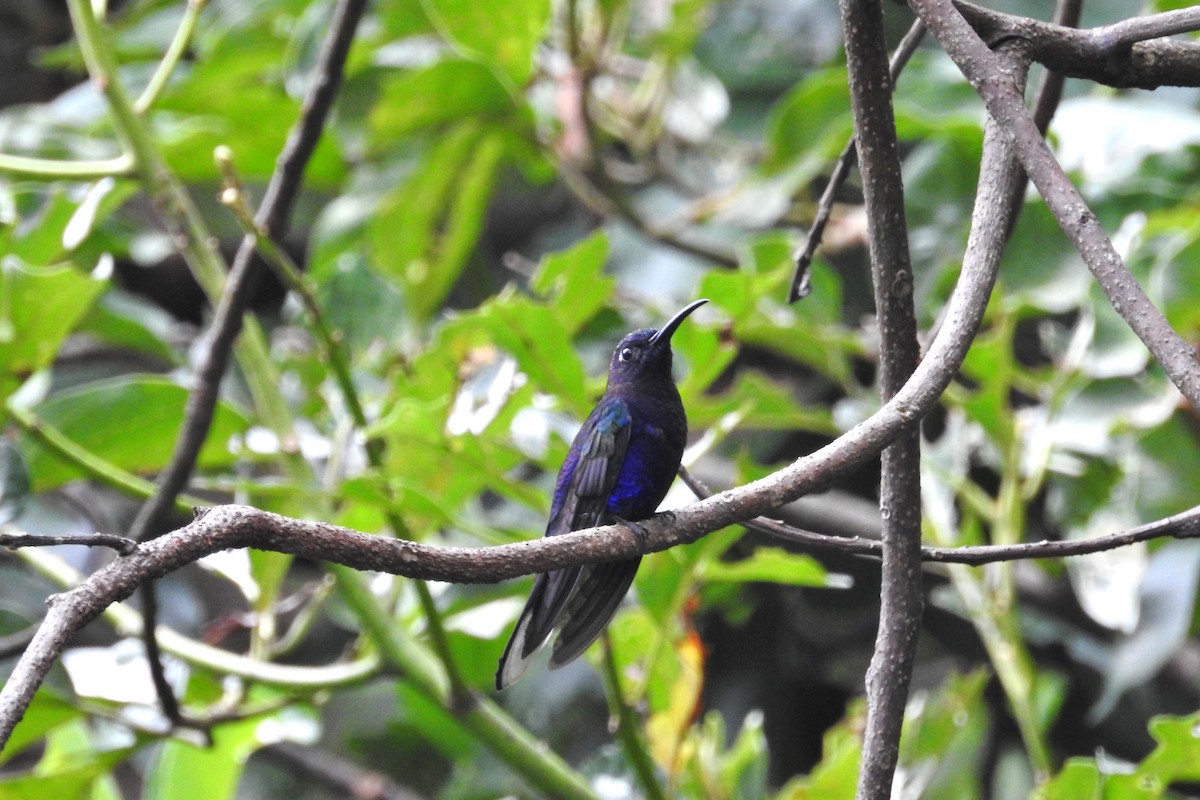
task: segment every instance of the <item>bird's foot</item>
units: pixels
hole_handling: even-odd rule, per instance
[[[629,529],[638,539],[639,547],[644,549],[648,538],[648,533],[644,526],[638,522],[633,521],[618,517],[614,520]]]

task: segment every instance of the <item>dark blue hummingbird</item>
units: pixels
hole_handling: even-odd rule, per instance
[[[652,516],[668,491],[679,468],[687,437],[687,418],[672,376],[671,336],[688,315],[708,300],[700,299],[680,310],[661,329],[639,329],[622,338],[611,358],[606,392],[577,433],[556,481],[546,537],[605,524],[624,523],[643,537],[645,532],[637,522]],[[630,586],[642,559],[638,558],[573,567],[539,574],[500,661],[495,681],[499,690],[514,683],[556,628],[559,632],[550,659],[550,669],[563,666],[581,655],[605,628]]]

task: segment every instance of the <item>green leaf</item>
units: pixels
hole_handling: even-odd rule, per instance
[[[930,137],[938,133],[960,133],[968,128],[977,132],[981,129],[981,118],[975,111],[976,95],[968,83],[961,80],[948,79],[947,61],[943,55],[918,50],[909,61],[896,85],[893,100],[898,135],[905,141]]]
[[[213,747],[202,747],[175,739],[167,740],[150,768],[142,796],[143,800],[230,800],[235,797],[238,783],[247,760],[252,753],[265,743],[258,736],[259,727],[265,722],[261,716],[213,727]]]
[[[1053,313],[1061,313],[1077,307],[1086,300],[1089,287],[1093,281],[1089,273],[1080,266],[1078,253],[1062,233],[1051,212],[1040,199],[1024,204],[1010,243],[1005,247],[999,283],[1003,290],[996,293],[996,298],[1007,308],[1027,307]]]
[[[535,274],[530,281],[530,289],[546,297],[558,321],[574,336],[606,305],[616,285],[616,280],[603,272],[610,250],[608,237],[602,230],[598,230],[566,249],[543,257]]]
[[[831,155],[836,154],[852,131],[848,85],[845,68],[840,67],[814,72],[776,103],[768,116],[766,141],[767,153],[762,166],[767,173],[776,173],[801,163],[809,173],[821,169]]]
[[[829,434],[839,433],[827,408],[807,408],[797,403],[794,396],[785,388],[775,384],[762,374],[748,371],[739,377],[733,389],[719,395],[690,396],[687,411],[690,424],[699,429],[716,423],[728,414],[738,414],[741,418],[741,426],[764,430],[795,430],[800,429]]]
[[[1119,800],[1153,800],[1164,797],[1172,784],[1200,781],[1200,737],[1196,734],[1200,721],[1200,713],[1184,717],[1159,716],[1150,721],[1149,729],[1158,746],[1132,772],[1104,773],[1094,759],[1072,758],[1057,776],[1034,792],[1034,800],[1105,800],[1110,797]]]
[[[551,12],[550,0],[512,0],[502,3],[480,3],[473,0],[424,0],[423,5],[438,31],[458,49],[489,64],[507,77],[514,86],[523,86],[532,73],[534,52],[544,36]]]
[[[1035,789],[1033,796],[1034,800],[1103,800],[1105,793],[1102,788],[1104,779],[1092,759],[1074,758],[1069,760],[1060,773],[1047,783]]]
[[[303,7],[293,16],[277,4],[265,3],[247,6],[233,25],[213,26],[214,33],[201,38],[198,59],[170,85],[156,106],[157,113],[152,117],[157,137],[173,171],[184,181],[218,182],[219,178],[213,159],[213,149],[220,144],[232,149],[237,167],[244,179],[267,179],[272,173],[292,122],[300,115],[300,102],[284,90],[282,66],[290,43],[290,33]],[[334,187],[345,173],[336,138],[323,135],[304,171],[306,189]]]
[[[8,254],[29,265],[49,266],[61,261],[64,256],[63,233],[76,212],[78,204],[70,199],[63,190],[57,189],[46,197],[37,212],[25,220],[20,228],[15,229],[7,248]]]
[[[901,743],[901,761],[909,767],[918,768],[923,759],[935,759],[943,762],[943,773],[950,757],[957,760],[956,771],[973,773],[973,795],[977,795],[979,786],[974,756],[988,733],[988,710],[983,701],[983,695],[990,678],[988,670],[978,669],[968,675],[953,675],[939,691],[910,704],[910,711],[906,717]],[[919,713],[913,714],[911,708],[919,708]]]
[[[796,245],[791,235],[784,232],[773,232],[755,236],[749,239],[744,248],[744,252],[739,259],[741,268],[745,271],[760,274],[776,274],[781,271],[790,271],[794,266],[794,256]]]
[[[472,123],[463,123],[436,144],[415,174],[389,194],[369,231],[373,262],[381,271],[402,283],[409,308],[421,319],[426,319],[437,310],[465,266],[482,228],[485,212],[506,147],[503,133],[486,131]]]
[[[176,323],[165,311],[142,298],[115,289],[105,293],[89,310],[78,326],[79,331],[88,333],[110,345],[151,355],[170,363],[177,363],[178,357],[167,341],[171,329]]]
[[[4,763],[20,753],[27,747],[45,737],[48,732],[61,725],[83,716],[83,712],[64,700],[42,689],[35,694],[19,725],[15,728],[3,751],[0,751],[0,763]]]
[[[421,69],[391,74],[384,82],[380,97],[370,113],[370,126],[373,144],[380,148],[393,146],[396,139],[417,130],[461,121],[467,118],[498,118],[512,114],[517,107],[494,73],[481,63],[463,60],[445,59]]]
[[[84,274],[68,266],[45,268],[29,267],[15,258],[7,257],[0,261],[0,400],[4,400],[11,391],[30,374],[50,364],[64,340],[108,285],[108,281]]]
[[[0,800],[45,800],[50,797],[59,800],[92,800],[94,787],[99,779],[106,777],[113,766],[96,760],[89,760],[72,767],[56,770],[49,774],[29,774],[0,780]]]
[[[520,367],[537,385],[561,398],[571,407],[583,414],[590,405],[586,377],[582,364],[576,355],[568,327],[560,323],[560,317],[552,308],[518,299],[506,303],[503,299],[485,304],[473,318],[469,326],[486,332],[489,339],[516,359]]]
[[[1157,716],[1150,722],[1149,731],[1157,743],[1155,750],[1142,762],[1136,773],[1140,777],[1156,777],[1164,786],[1177,781],[1196,782],[1200,777],[1200,713],[1184,717]]]
[[[771,582],[785,585],[826,587],[828,575],[823,566],[812,557],[789,552],[780,548],[765,547],[756,549],[748,558],[734,562],[711,561],[703,565],[700,576],[708,582]]]
[[[4,525],[21,516],[30,497],[30,485],[28,472],[20,453],[10,440],[0,440],[0,525]]]
[[[117,182],[114,178],[104,178],[92,184],[62,232],[61,245],[67,253],[73,251],[89,237],[100,223],[116,210],[128,199],[137,193],[137,184],[132,181]]]
[[[169,458],[178,434],[188,394],[186,389],[164,378],[152,377],[124,377],[89,384],[55,394],[36,409],[39,418],[79,445],[124,470],[147,474],[161,468]],[[246,430],[248,421],[228,403],[219,403],[209,436],[200,454],[198,463],[203,469],[231,464],[235,459],[228,446],[229,438]],[[28,438],[21,443],[35,491],[46,491],[83,476],[81,471]]]
[[[815,263],[810,271],[813,290],[803,302],[790,306],[782,303],[791,269],[774,258],[775,269],[764,274],[744,270],[708,272],[702,281],[699,295],[710,298],[732,320],[734,338],[741,343],[762,346],[810,365],[823,374],[839,382],[848,381],[851,374],[850,358],[861,347],[856,338],[841,326],[841,283],[836,273],[823,264]],[[779,237],[767,236],[758,245],[766,255],[780,253]]]
[[[98,750],[92,733],[83,719],[76,717],[54,727],[47,731],[45,752],[32,772],[0,781],[0,800],[39,800],[43,798],[93,800],[114,797],[111,770],[131,755],[133,747]]]

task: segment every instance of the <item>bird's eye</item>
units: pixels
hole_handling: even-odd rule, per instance
[[[632,360],[634,356],[634,352],[632,348],[628,347],[624,347],[620,352],[618,357],[620,361],[624,362]]]

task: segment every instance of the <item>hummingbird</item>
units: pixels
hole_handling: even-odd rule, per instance
[[[652,516],[668,491],[679,468],[687,437],[687,417],[672,375],[671,337],[684,320],[708,300],[699,298],[679,311],[659,329],[638,329],[624,336],[612,354],[606,391],[575,437],[556,479],[546,537],[607,524],[624,524],[644,539],[647,531],[637,522]],[[549,664],[551,670],[568,664],[584,652],[608,624],[628,590],[640,565],[640,558],[570,567],[539,574],[498,665],[496,689],[510,687],[520,676],[555,629],[559,629]]]

